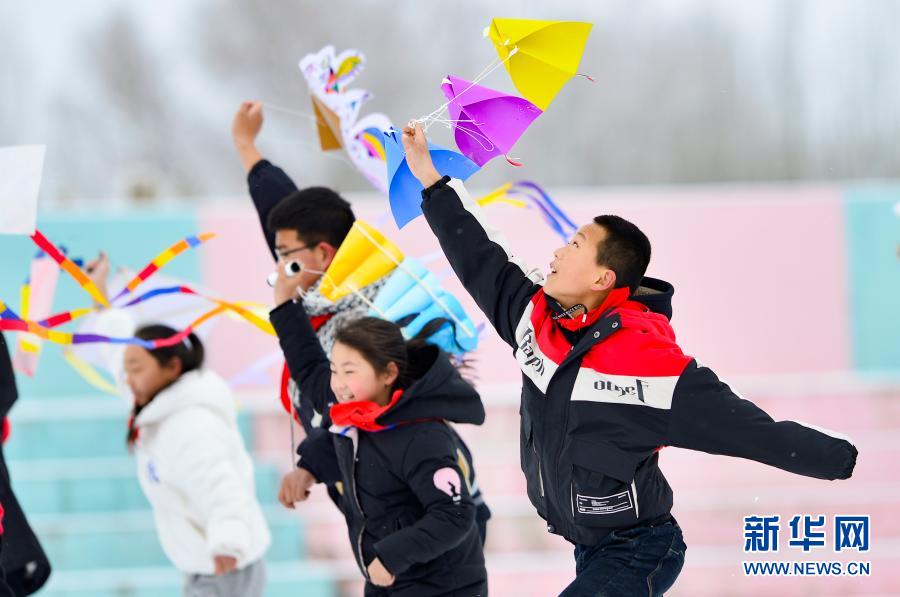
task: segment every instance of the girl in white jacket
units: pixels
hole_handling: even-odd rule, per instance
[[[255,493],[252,461],[245,447],[237,425],[235,400],[227,384],[215,373],[202,368],[205,349],[193,333],[181,343],[168,347],[148,350],[136,345],[109,352],[111,358],[122,359],[110,368],[121,370],[124,365],[124,379],[133,396],[134,403],[127,440],[137,460],[139,482],[152,508],[162,548],[177,569],[187,574],[184,597],[226,596],[255,597],[263,595],[265,579],[263,556],[272,540]],[[111,337],[133,335],[146,341],[172,337],[177,331],[164,325],[148,325],[135,330],[127,310],[109,310],[100,313],[95,324]],[[92,278],[104,290],[109,267],[105,254],[88,267]]]

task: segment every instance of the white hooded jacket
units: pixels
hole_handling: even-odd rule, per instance
[[[202,369],[186,373],[158,394],[140,412],[134,421],[139,431],[135,447],[139,481],[153,511],[158,535],[164,551],[175,567],[186,574],[214,574],[214,556],[221,555],[236,557],[238,569],[262,559],[271,542],[271,536],[255,493],[253,463],[245,447],[237,425],[236,402],[230,389],[222,378],[213,372]],[[100,314],[95,322],[99,330],[112,336],[130,336],[133,332],[134,322],[122,310],[109,310]],[[111,371],[122,371],[123,351],[109,344],[108,364]]]
[[[236,557],[240,569],[262,558],[271,542],[271,536],[255,494],[253,465],[237,426],[235,402],[229,388],[219,376],[209,371],[199,370],[186,373],[143,408],[135,420],[138,430],[136,449],[139,482],[152,507],[161,544],[166,554],[179,570],[193,574],[213,574],[216,554]]]

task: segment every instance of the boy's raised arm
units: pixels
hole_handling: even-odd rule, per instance
[[[258,102],[243,102],[234,116],[232,127],[233,141],[247,176],[248,188],[259,218],[262,230],[270,250],[274,257],[275,233],[268,230],[267,223],[269,213],[274,206],[290,194],[298,190],[291,178],[280,168],[272,164],[264,158],[257,148],[255,142],[263,123],[262,103]]]
[[[504,341],[515,346],[515,329],[531,298],[540,287],[536,282],[541,278],[539,273],[527,271],[523,264],[510,256],[501,235],[481,218],[480,207],[469,196],[461,182],[441,176],[432,163],[425,137],[420,125],[404,129],[403,141],[409,166],[413,175],[424,185],[422,210],[429,225],[437,237],[443,251],[457,276]]]
[[[325,353],[311,324],[306,311],[300,301],[291,300],[296,294],[299,276],[289,277],[279,267],[279,275],[275,287],[275,301],[278,306],[270,312],[270,320],[275,330],[290,373],[303,395],[308,397],[316,410],[321,413],[327,412],[329,404],[336,401],[330,385],[331,370],[329,358]]]

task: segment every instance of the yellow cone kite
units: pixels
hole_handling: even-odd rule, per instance
[[[395,269],[405,256],[396,245],[375,229],[361,220],[357,220],[344,240],[324,276],[320,290],[321,294],[331,301],[336,301],[353,292],[359,290],[380,279]]]
[[[576,75],[586,42],[592,27],[591,23],[495,18],[485,32],[492,41],[514,84],[524,97],[542,109],[546,109],[560,90],[570,78]]]

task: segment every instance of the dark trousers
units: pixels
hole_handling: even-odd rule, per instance
[[[389,597],[399,594],[404,596],[408,595],[412,597],[418,594],[422,594],[419,590],[414,587],[398,591],[392,590],[392,587],[379,587],[370,583],[366,583],[364,597]],[[488,597],[487,582],[484,582],[440,594],[440,597]],[[429,592],[428,595],[436,595],[436,593]]]
[[[596,546],[575,545],[576,579],[561,593],[561,597],[630,597],[639,596],[658,597],[672,587],[683,567],[686,549],[681,530],[673,520],[654,526],[644,526],[612,532]]]

